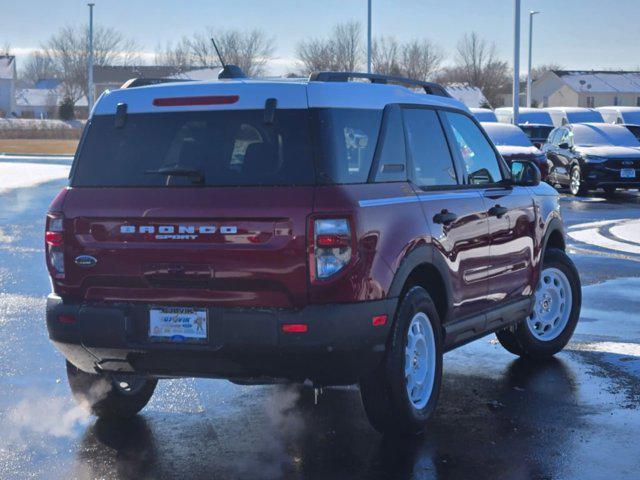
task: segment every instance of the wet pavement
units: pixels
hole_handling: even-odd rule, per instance
[[[569,233],[569,250],[584,280],[582,320],[569,347],[551,361],[534,365],[508,354],[491,336],[446,354],[441,402],[423,437],[412,439],[383,438],[368,425],[356,388],[325,389],[316,407],[310,388],[287,386],[240,387],[225,381],[193,379],[161,381],[149,406],[133,421],[118,423],[96,421],[73,403],[66,381],[63,358],[49,343],[43,319],[45,297],[50,288],[43,261],[43,215],[49,202],[64,183],[62,179],[34,186],[5,190],[0,196],[0,365],[0,478],[82,478],[207,478],[224,479],[315,478],[562,479],[640,479],[640,278],[640,255],[632,248],[640,244],[634,221],[640,217],[640,195],[624,192],[607,201],[597,195],[562,199],[562,210]]]

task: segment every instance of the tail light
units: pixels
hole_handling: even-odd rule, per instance
[[[312,243],[310,246],[310,258],[311,280],[324,280],[329,278],[343,269],[350,261],[352,257],[352,245],[353,247],[352,230],[348,218],[323,218],[321,219],[313,219],[311,226],[310,239]]]
[[[541,173],[541,179],[543,180],[547,178],[549,171],[548,160],[546,156],[547,155],[541,155],[537,157],[537,163]]]
[[[47,259],[52,276],[57,279],[64,279],[65,275],[64,262],[64,218],[61,216],[48,215],[46,225],[45,240]]]

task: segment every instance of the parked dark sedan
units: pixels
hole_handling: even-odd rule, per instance
[[[501,123],[482,122],[481,124],[498,150],[501,155],[509,164],[514,160],[529,160],[536,164],[540,170],[542,179],[545,180],[548,174],[549,168],[546,157],[543,152],[533,145],[529,138],[520,127],[511,124]]]
[[[567,187],[573,195],[584,194],[590,189],[603,188],[607,194],[611,194],[618,188],[640,188],[640,141],[625,127],[618,125],[598,123],[587,123],[583,124],[567,124],[552,131],[548,142],[543,149],[551,166],[548,182]]]

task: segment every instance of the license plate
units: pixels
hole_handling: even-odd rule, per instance
[[[635,169],[629,168],[631,169],[621,169],[620,173],[620,177],[623,178],[634,178],[636,177],[636,173]]]
[[[206,309],[199,309],[188,307],[159,307],[157,308],[151,308],[149,312],[149,338],[153,341],[178,342],[202,342],[207,340],[208,336],[208,321]]]

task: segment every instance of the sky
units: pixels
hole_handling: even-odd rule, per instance
[[[269,66],[270,74],[282,74],[296,69],[295,50],[297,43],[306,38],[327,36],[335,23],[356,20],[366,26],[367,0],[232,0],[95,0],[95,22],[118,30],[137,41],[145,58],[152,59],[155,48],[211,26],[224,28],[261,29],[276,40],[275,60]],[[522,32],[521,69],[526,70],[529,10],[541,10],[534,20],[533,65],[555,63],[567,69],[640,69],[640,0],[522,0]],[[465,33],[475,31],[496,45],[499,56],[511,64],[513,57],[513,0],[373,0],[373,36],[388,35],[404,40],[427,38],[441,45],[447,54],[448,63],[453,58],[456,44]],[[87,1],[67,0],[0,0],[0,45],[10,44],[18,60],[40,45],[61,26],[85,24],[88,20]]]

